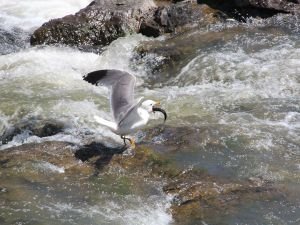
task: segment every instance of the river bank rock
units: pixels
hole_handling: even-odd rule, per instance
[[[171,194],[174,198],[170,209],[177,224],[189,224],[189,221],[211,217],[215,213],[216,209],[221,213],[226,213],[237,208],[242,201],[253,201],[264,198],[269,200],[279,197],[278,191],[270,184],[263,181],[258,178],[247,181],[232,181],[227,179],[211,176],[207,172],[197,169],[193,169],[181,170],[170,160],[162,154],[155,151],[145,145],[141,145],[136,148],[134,154],[123,154],[124,148],[110,148],[105,146],[100,143],[93,143],[83,146],[78,146],[64,142],[46,142],[40,143],[27,144],[0,151],[1,184],[0,189],[2,193],[0,197],[10,201],[20,201],[28,195],[22,185],[26,186],[31,185],[34,191],[36,185],[44,185],[49,188],[54,194],[56,186],[61,188],[65,187],[59,183],[71,185],[74,181],[79,182],[78,188],[82,191],[88,193],[87,189],[81,189],[87,186],[92,188],[94,184],[89,186],[88,182],[94,182],[94,179],[89,179],[95,176],[101,177],[109,179],[122,176],[122,190],[118,190],[126,193],[131,186],[125,183],[135,184],[145,179],[155,181],[163,184],[163,191],[168,194]],[[17,184],[19,188],[14,187]],[[74,192],[74,196],[78,195]]]
[[[136,1],[130,0],[123,1],[117,0],[95,0],[86,7],[78,12],[74,15],[69,15],[59,19],[54,19],[44,24],[32,34],[30,41],[31,45],[48,44],[63,44],[73,46],[77,46],[86,49],[98,47],[102,47],[109,44],[114,40],[125,35],[133,33],[141,33],[147,36],[156,37],[166,33],[176,33],[181,32],[195,26],[202,25],[204,26],[218,20],[219,15],[219,11],[211,9],[207,5],[199,4],[194,0],[190,1],[166,1],[140,0]]]
[[[225,1],[219,0],[190,0],[186,1],[174,0],[173,1],[141,0],[136,1],[132,0],[95,0],[86,7],[73,15],[68,15],[62,18],[50,20],[37,29],[31,36],[30,41],[31,45],[50,44],[62,44],[72,46],[76,46],[84,50],[93,51],[101,51],[102,47],[107,45],[118,38],[133,33],[139,33],[151,37],[157,37],[163,34],[176,34],[187,31],[194,27],[204,27],[219,22],[224,22],[228,18],[234,18],[240,21],[245,21],[250,17],[255,17],[266,18],[274,15],[278,13],[298,13],[300,10],[300,5],[298,1],[284,0],[265,1],[251,0],[238,1],[236,0]]]
[[[211,7],[220,10],[229,16],[241,21],[245,21],[248,17],[258,17],[265,18],[270,17],[278,13],[299,13],[300,9],[300,2],[296,0],[274,0],[270,1],[264,0],[231,0],[227,1],[219,0],[198,0],[198,3],[202,3],[207,4]]]

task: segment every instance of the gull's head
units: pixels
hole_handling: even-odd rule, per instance
[[[158,102],[151,100],[146,100],[142,102],[141,107],[146,110],[146,111],[150,113],[153,112],[153,107],[158,106],[159,106],[159,102]]]
[[[146,100],[142,102],[141,107],[147,111],[147,112],[151,113],[155,113],[157,111],[163,113],[165,122],[167,118],[167,116],[166,112],[162,109],[160,107],[160,102],[151,100]]]

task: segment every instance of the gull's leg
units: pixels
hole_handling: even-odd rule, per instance
[[[122,140],[123,138],[124,146],[126,146],[126,140],[125,136],[121,136]]]

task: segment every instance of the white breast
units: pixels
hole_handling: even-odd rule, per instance
[[[130,133],[132,133],[146,125],[149,119],[149,113],[145,110],[141,108],[137,108],[137,110],[132,110],[123,121],[119,124],[117,133],[121,135],[126,135]]]

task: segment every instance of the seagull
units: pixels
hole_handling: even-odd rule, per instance
[[[94,118],[98,123],[108,128],[116,134],[120,135],[124,142],[125,147],[127,139],[130,143],[132,148],[135,148],[135,144],[134,140],[125,136],[134,132],[143,127],[148,123],[151,113],[160,112],[164,115],[164,123],[167,118],[167,114],[164,110],[160,108],[160,102],[152,100],[142,100],[145,98],[142,97],[137,100],[134,99],[134,89],[136,82],[136,77],[128,72],[117,70],[98,70],[90,73],[83,77],[84,80],[96,86],[101,85],[106,87],[110,89],[110,106],[114,121],[109,121],[99,117],[95,115]]]

